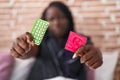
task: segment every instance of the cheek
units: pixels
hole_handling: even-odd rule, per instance
[[[48,28],[48,29],[50,32],[54,31],[54,28],[51,24]]]
[[[65,19],[61,21],[61,24],[66,25],[64,26],[68,26],[69,23],[67,19]]]

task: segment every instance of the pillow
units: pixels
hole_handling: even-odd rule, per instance
[[[0,79],[3,80],[8,80],[9,77],[12,71],[14,63],[14,59],[10,54],[6,53],[0,53]]]
[[[29,72],[35,61],[35,59],[36,58],[32,57],[28,59],[20,59],[16,58],[15,61],[14,68],[11,75],[9,80],[26,80],[26,79],[28,76]]]
[[[115,52],[104,52],[103,55],[103,65],[99,68],[95,70],[95,80],[112,80],[113,76],[113,74],[118,58],[118,52],[117,51]]]

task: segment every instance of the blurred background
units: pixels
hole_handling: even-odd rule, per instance
[[[93,41],[94,45],[101,49],[101,50],[103,53],[104,63],[102,67],[100,69],[96,70],[96,80],[112,80],[112,76],[116,65],[117,63],[118,54],[117,54],[120,50],[120,0],[57,0],[57,1],[61,1],[65,3],[70,9],[71,10],[74,17],[75,27],[76,32],[84,34],[91,37],[92,41]],[[28,31],[30,31],[35,19],[39,17],[40,18],[42,12],[51,1],[55,1],[56,0],[0,0],[0,52],[9,52],[9,50],[13,41],[17,36],[22,34]],[[107,55],[105,54],[106,52],[107,54]]]
[[[120,10],[120,0],[59,0],[57,1],[61,1],[68,5],[72,12],[74,17],[74,21],[76,26],[75,30],[79,33],[82,33],[86,35],[91,36],[92,40],[96,46],[100,48],[103,51],[120,51]],[[22,34],[27,31],[30,31],[35,19],[41,16],[41,14],[44,9],[51,1],[56,1],[54,0],[0,0],[0,41],[0,51],[9,51],[12,42],[18,35]]]

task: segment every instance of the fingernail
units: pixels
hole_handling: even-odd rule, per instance
[[[27,43],[30,43],[29,39],[27,39]]]
[[[73,59],[77,57],[78,56],[74,53],[73,57],[71,58]]]
[[[33,41],[32,40],[31,44],[33,47],[35,45]]]
[[[29,40],[29,36],[27,35],[26,34],[27,40]]]
[[[83,59],[82,61],[81,59],[81,63],[84,63]]]

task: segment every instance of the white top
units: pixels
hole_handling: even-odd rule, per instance
[[[99,68],[95,70],[95,80],[112,80],[113,76],[113,73],[117,62],[118,56],[118,52],[108,52],[106,53],[107,52],[103,53],[103,65]]]
[[[32,66],[35,61],[35,58],[31,58],[23,60],[21,59],[15,59],[15,63],[13,71],[11,75],[10,80],[26,80],[27,77],[30,70]]]

